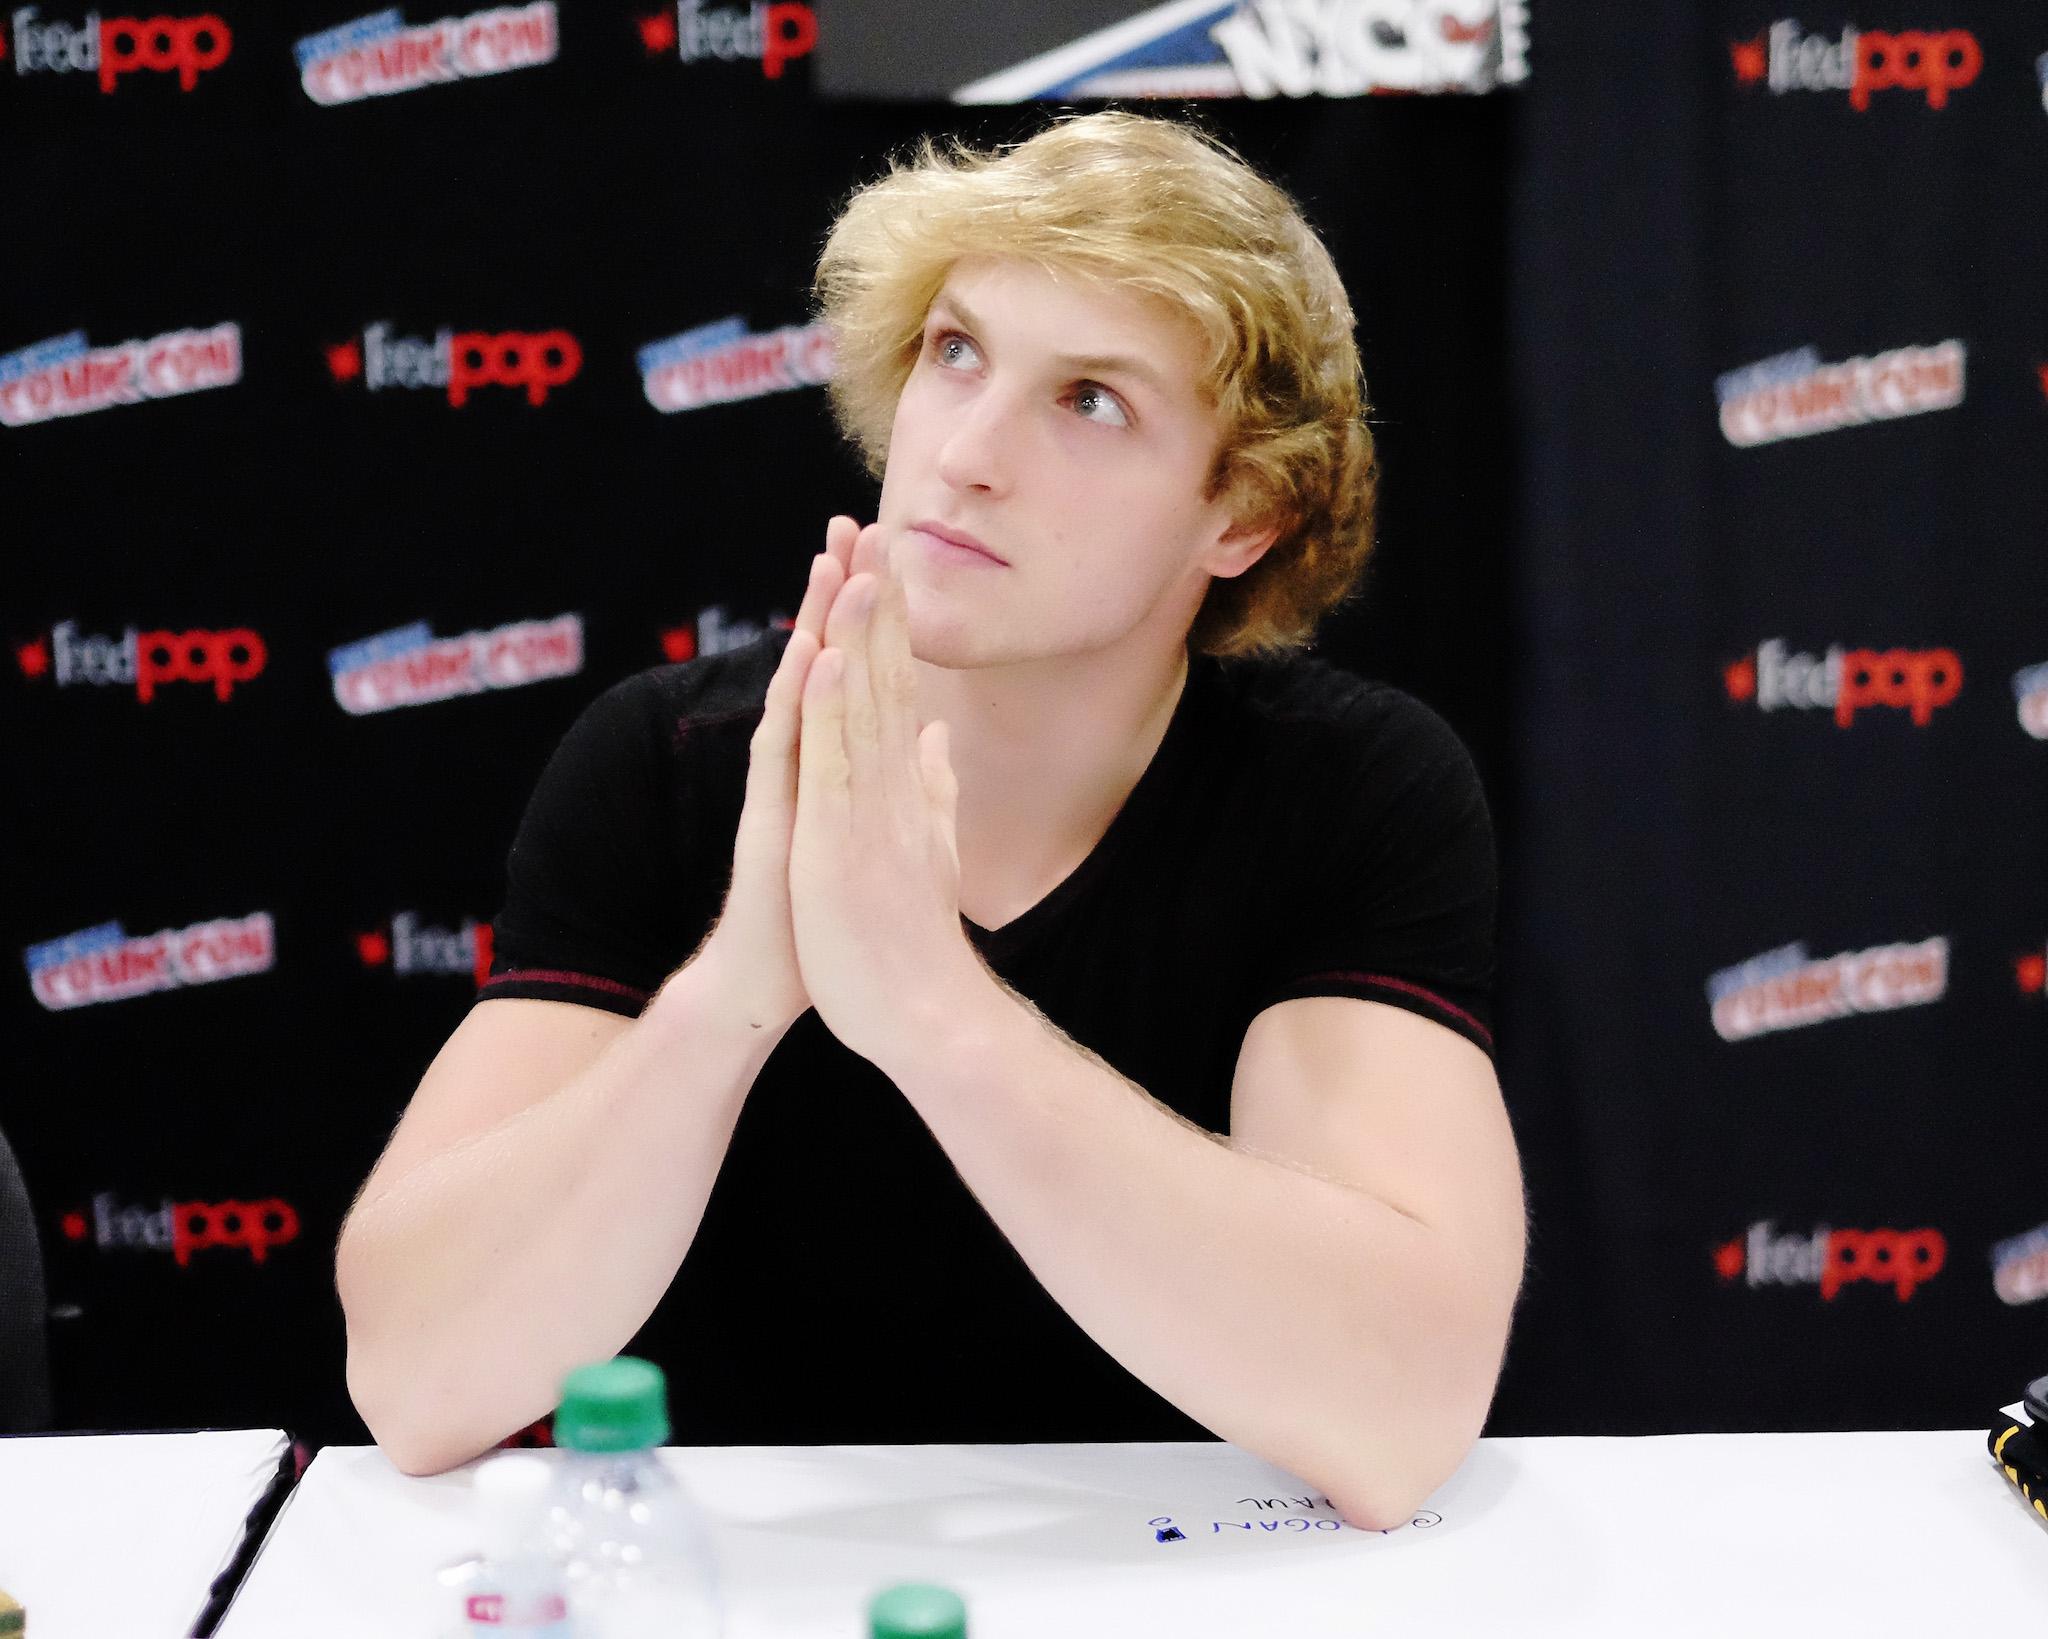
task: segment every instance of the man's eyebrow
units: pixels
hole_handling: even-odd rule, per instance
[[[1070,371],[1089,374],[1126,374],[1145,384],[1163,397],[1173,396],[1167,382],[1156,368],[1139,358],[1122,355],[1079,355],[1055,354],[1055,362]],[[983,328],[979,320],[954,296],[942,291],[931,304],[934,313],[944,309],[969,329],[979,333]]]

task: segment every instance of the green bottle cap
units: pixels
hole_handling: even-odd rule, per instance
[[[933,1585],[903,1584],[886,1589],[875,1597],[869,1608],[870,1639],[967,1639],[967,1619],[964,1601],[950,1589]]]
[[[612,1360],[584,1365],[571,1371],[565,1380],[554,1422],[554,1439],[558,1447],[581,1452],[616,1452],[646,1449],[661,1445],[670,1434],[664,1373],[653,1361],[621,1355]]]

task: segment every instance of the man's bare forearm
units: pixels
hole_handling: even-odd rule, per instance
[[[1326,1492],[1355,1523],[1381,1529],[1402,1522],[1462,1459],[1478,1436],[1500,1368],[1514,1289],[1500,1273],[1467,1267],[1447,1237],[1397,1205],[1355,1187],[1241,1150],[1187,1122],[1060,1033],[1014,994],[950,1005],[924,1041],[888,1069],[995,1222],[1048,1291],[1111,1356],[1200,1423]]]
[[[582,1072],[527,1108],[387,1182],[376,1178],[344,1226],[337,1253],[337,1283],[347,1317],[350,1391],[389,1456],[409,1472],[432,1472],[460,1463],[553,1408],[563,1375],[576,1364],[613,1355],[633,1336],[665,1291],[692,1242],[748,1090],[786,1028],[752,1028],[695,963],[674,975],[632,1025],[614,1038]]]

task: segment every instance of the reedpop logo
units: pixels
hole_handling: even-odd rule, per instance
[[[1782,19],[1751,40],[1733,42],[1729,47],[1737,83],[1747,86],[1765,84],[1775,96],[1791,91],[1845,91],[1853,109],[1867,112],[1872,94],[1887,89],[1919,91],[1930,108],[1945,108],[1949,92],[1973,84],[1983,66],[1983,52],[1976,36],[1964,30],[1883,32],[1846,26],[1837,40],[1802,33],[1796,20]]]
[[[692,621],[662,630],[660,634],[662,651],[670,662],[685,662],[695,658],[734,651],[760,639],[770,631],[793,628],[793,618],[779,611],[771,615],[765,625],[750,620],[731,618],[722,604],[703,609]]]
[[[48,640],[39,637],[16,647],[16,661],[25,678],[33,682],[53,673],[56,687],[132,685],[141,703],[149,704],[162,684],[183,682],[209,685],[219,701],[228,702],[236,686],[263,673],[268,657],[265,641],[251,629],[169,631],[126,629],[120,640],[93,634],[81,635],[74,621],[55,625]]]
[[[2014,959],[2014,977],[2016,985],[2022,995],[2037,996],[2048,994],[2048,947],[2025,952]]]
[[[577,338],[565,330],[486,333],[441,327],[432,339],[393,335],[392,326],[381,322],[366,327],[361,336],[325,348],[327,368],[337,386],[361,379],[368,391],[433,389],[445,391],[450,405],[461,408],[478,388],[499,386],[523,389],[529,405],[544,405],[550,391],[577,377],[584,357]]]
[[[175,74],[181,93],[195,90],[200,75],[220,66],[230,55],[234,36],[225,21],[215,14],[104,18],[92,11],[77,25],[60,21],[38,22],[39,8],[31,6],[14,9],[9,20],[16,76],[45,72],[59,74],[86,73],[96,75],[102,93],[112,94],[123,76],[140,72]]]
[[[121,1205],[113,1192],[100,1192],[91,1199],[91,1218],[79,1211],[66,1212],[59,1225],[65,1239],[76,1242],[89,1240],[101,1250],[170,1251],[179,1267],[189,1267],[193,1254],[212,1248],[240,1249],[258,1266],[264,1263],[271,1249],[297,1240],[301,1226],[295,1207],[283,1200],[205,1202],[164,1200],[155,1208]]]
[[[1905,711],[1916,726],[1927,727],[1935,711],[1953,702],[1963,685],[1963,665],[1955,651],[1945,648],[1918,650],[1895,648],[1884,651],[1831,645],[1821,657],[1787,649],[1782,640],[1772,639],[1723,668],[1722,681],[1729,700],[1738,705],[1753,703],[1766,713],[1782,708],[1830,710],[1838,727],[1849,729],[1858,712],[1880,707]]]
[[[488,977],[493,954],[493,926],[467,918],[454,930],[425,924],[410,910],[394,914],[387,934],[382,928],[354,936],[358,959],[369,969],[388,965],[395,976],[466,974],[480,987]]]
[[[750,6],[706,8],[699,0],[678,0],[672,16],[667,10],[638,18],[637,26],[643,45],[650,56],[663,56],[673,49],[685,64],[710,58],[722,61],[758,60],[765,79],[780,79],[786,63],[806,57],[816,45],[818,29],[814,8],[797,0],[755,0]]]
[[[1771,1220],[1753,1223],[1746,1232],[1715,1249],[1712,1259],[1724,1285],[1742,1278],[1750,1289],[1771,1284],[1817,1286],[1824,1301],[1832,1301],[1845,1286],[1862,1282],[1892,1286],[1899,1302],[1908,1302],[1917,1288],[1937,1276],[1946,1264],[1947,1240],[1940,1230],[1927,1228],[1906,1232],[1887,1229],[1864,1231],[1819,1227],[1809,1235],[1774,1235]]]

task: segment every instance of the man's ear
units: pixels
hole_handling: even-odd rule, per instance
[[[1248,571],[1275,543],[1280,533],[1279,523],[1231,524],[1216,540],[1205,557],[1203,567],[1214,578],[1234,578]]]

